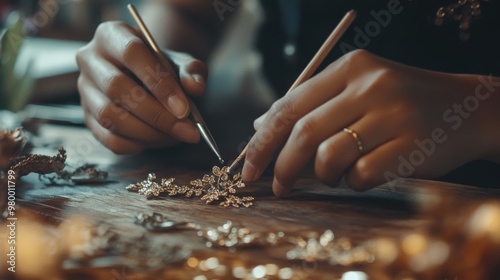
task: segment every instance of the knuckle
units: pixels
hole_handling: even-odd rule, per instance
[[[86,54],[88,47],[88,45],[86,45],[79,49],[76,54],[76,59],[77,65],[79,66],[80,70],[86,61]]]
[[[102,42],[100,41],[106,42],[108,39],[110,34],[114,33],[118,27],[125,25],[125,23],[118,21],[109,21],[101,23],[97,26],[93,40],[97,42]]]
[[[255,166],[255,162],[258,154],[258,146],[259,144],[257,143],[256,136],[255,136],[250,139],[250,140],[247,145],[248,145],[247,152],[246,151],[245,161],[249,162],[253,165]]]
[[[166,73],[162,73],[162,76],[149,79],[148,78],[147,85],[151,92],[155,92],[160,91],[167,97],[174,93],[175,91],[173,86],[168,86],[165,82],[164,84],[165,79],[173,79],[172,73],[168,72],[164,72]],[[163,89],[161,86],[165,84],[166,85]]]
[[[122,21],[107,21],[105,22],[100,23],[96,29],[96,34],[102,34],[106,36],[109,36],[109,31],[117,28],[118,27],[122,27],[127,25]]]
[[[314,135],[316,135],[316,125],[313,120],[303,118],[298,121],[295,125],[292,131],[291,137],[296,143],[296,144],[299,148],[303,148],[308,147],[311,145],[314,140]]]
[[[372,65],[374,56],[368,51],[363,49],[357,49],[343,56],[342,65],[343,69],[344,67],[347,72],[358,73],[361,67],[363,69]]]
[[[98,25],[95,32],[95,38],[98,39],[102,33],[104,36],[109,29],[109,28],[112,23],[110,22],[103,22]]]
[[[355,62],[363,62],[367,60],[372,56],[370,52],[366,50],[362,49],[357,49],[355,50],[350,52],[344,57],[348,60],[346,61]]]
[[[335,161],[331,160],[334,158],[334,152],[332,146],[326,143],[322,143],[318,148],[316,158],[316,162],[314,170],[316,176],[319,181],[323,183],[328,185],[332,184],[332,177],[336,168]]]
[[[333,160],[335,157],[335,152],[332,145],[329,144],[325,142],[319,145],[317,152],[317,159],[319,163],[326,167],[326,169],[333,169],[335,166],[335,161]]]
[[[345,64],[355,66],[360,64],[364,64],[372,57],[371,53],[366,50],[362,49],[357,49],[344,55],[344,62]]]
[[[124,61],[136,61],[138,56],[140,56],[141,51],[143,51],[145,46],[144,45],[143,41],[139,38],[138,37],[134,37],[134,38],[128,41],[123,48],[123,51],[122,56]]]
[[[359,73],[360,69],[364,69],[370,66],[372,62],[374,56],[370,52],[363,49],[358,49],[350,52],[341,57],[338,61],[340,69],[341,67],[344,72],[351,73],[355,73],[353,74]],[[336,69],[337,62],[335,62],[329,65],[328,69]]]
[[[365,158],[362,158],[357,161],[352,170],[350,176],[348,176],[348,183],[351,188],[357,191],[362,191],[377,185],[379,178],[379,173],[375,165]]]
[[[248,144],[248,147],[245,159],[246,162],[248,162],[254,166],[257,166],[260,161],[261,161],[263,156],[265,156],[262,151],[266,150],[267,144],[267,142],[265,142],[259,137],[258,133],[252,137]]]
[[[100,23],[96,29],[96,34],[106,33],[106,31],[110,29],[110,27],[114,26],[115,22],[112,22],[108,21],[106,22]]]
[[[104,119],[100,121],[101,126],[106,129],[112,132],[116,130],[116,125],[115,127],[114,122],[113,120],[108,118],[109,119]]]
[[[114,73],[109,76],[105,82],[104,89],[105,93],[109,96],[113,96],[114,91],[115,92],[120,92],[120,90],[125,83],[127,79],[127,78],[124,74],[118,73]]]
[[[109,130],[110,126],[111,120],[113,116],[113,111],[112,106],[111,104],[107,104],[96,110],[96,112],[95,117],[99,124],[105,128]]]
[[[96,48],[95,43],[92,41],[78,49],[75,58],[77,65],[82,72],[88,72],[93,68],[89,65],[89,61],[92,61],[93,57],[97,51]]]
[[[270,109],[271,114],[275,115],[280,113],[281,112],[285,111],[289,111],[292,109],[292,105],[285,97],[283,98],[282,98],[273,103]]]
[[[165,112],[160,109],[156,109],[151,112],[151,121],[154,126],[159,126],[165,123]]]
[[[285,122],[286,121],[290,119],[295,115],[294,112],[295,110],[293,101],[290,98],[284,97],[279,100],[275,102],[274,102],[269,111],[272,117],[272,119],[277,120],[281,120]]]

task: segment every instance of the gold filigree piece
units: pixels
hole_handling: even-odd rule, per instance
[[[215,247],[227,248],[232,252],[242,248],[265,248],[270,246],[291,245],[296,246],[285,254],[288,260],[301,260],[309,263],[318,262],[328,263],[334,265],[351,266],[349,265],[371,263],[375,261],[375,242],[371,241],[365,242],[358,245],[353,244],[349,239],[342,237],[337,239],[331,230],[327,230],[321,234],[315,231],[288,233],[282,231],[274,232],[254,232],[249,227],[237,225],[230,221],[216,227],[208,227],[198,224],[190,222],[175,222],[170,220],[160,213],[154,213],[151,215],[140,213],[135,219],[135,223],[143,226],[150,231],[161,232],[167,232],[175,230],[197,230],[197,235],[205,240],[205,245],[210,248]]]
[[[327,230],[318,237],[313,236],[307,237],[298,237],[294,240],[295,248],[287,252],[287,259],[292,260],[303,260],[307,262],[327,262],[331,265],[336,265],[349,266],[355,264],[371,263],[375,261],[375,257],[372,251],[372,247],[370,241],[356,246],[347,238],[336,238],[331,230]]]
[[[202,178],[191,181],[189,186],[175,184],[175,178],[161,179],[161,183],[156,182],[156,174],[150,173],[146,180],[128,186],[126,190],[136,192],[149,198],[157,197],[164,192],[169,196],[173,196],[182,195],[186,197],[201,197],[200,199],[208,204],[218,201],[220,206],[227,207],[231,206],[237,208],[241,206],[245,207],[249,207],[253,205],[254,197],[248,196],[244,197],[240,197],[236,195],[238,189],[245,187],[245,183],[242,181],[240,173],[231,176],[229,173],[230,169],[226,166],[221,168],[217,166],[213,166],[211,175],[205,174]]]

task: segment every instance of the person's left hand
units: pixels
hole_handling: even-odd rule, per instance
[[[279,149],[283,147],[275,163],[273,189],[277,197],[287,193],[295,183],[302,169],[313,159],[316,177],[326,185],[335,186],[344,174],[350,187],[356,190],[364,190],[399,177],[431,178],[440,176],[474,159],[483,158],[494,152],[498,154],[499,132],[492,136],[490,131],[497,131],[499,126],[498,109],[500,105],[499,94],[491,95],[491,85],[499,86],[498,80],[492,81],[489,89],[481,84],[476,75],[458,75],[434,72],[407,66],[383,59],[365,51],[358,50],[344,56],[315,76],[276,102],[266,114],[255,122],[256,133],[249,143],[248,150],[242,176],[245,181],[253,181],[258,179]],[[358,134],[362,147],[361,152],[352,134],[345,132],[343,128],[350,128]],[[477,101],[477,106],[470,100],[468,106],[475,106],[474,111],[468,111],[465,101],[471,99]],[[491,81],[492,77],[482,77]]]

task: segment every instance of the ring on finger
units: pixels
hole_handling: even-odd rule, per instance
[[[354,139],[358,147],[359,152],[362,153],[364,149],[362,143],[358,134],[358,133],[353,130],[349,128],[344,128],[343,131],[351,135]]]

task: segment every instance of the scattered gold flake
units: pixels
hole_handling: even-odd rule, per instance
[[[220,206],[227,207],[231,206],[236,208],[241,206],[245,207],[249,207],[253,205],[254,197],[249,196],[243,197],[236,196],[237,189],[246,187],[241,178],[240,172],[231,176],[229,173],[229,167],[223,167],[213,166],[211,175],[206,174],[202,178],[191,181],[189,186],[174,184],[175,178],[161,179],[161,183],[156,182],[156,174],[150,173],[146,180],[128,186],[126,190],[136,192],[149,198],[156,197],[165,192],[169,196],[173,196],[182,195],[186,197],[201,197],[200,199],[208,204],[218,201]]]
[[[349,266],[355,264],[371,263],[376,259],[372,252],[372,244],[368,242],[361,244],[358,246],[353,246],[350,240],[345,238],[341,238],[335,239],[332,230],[326,230],[320,237],[297,237],[293,243],[297,246],[290,251],[288,251],[286,255],[288,260],[302,260],[308,262],[327,262],[331,265],[336,265]]]

